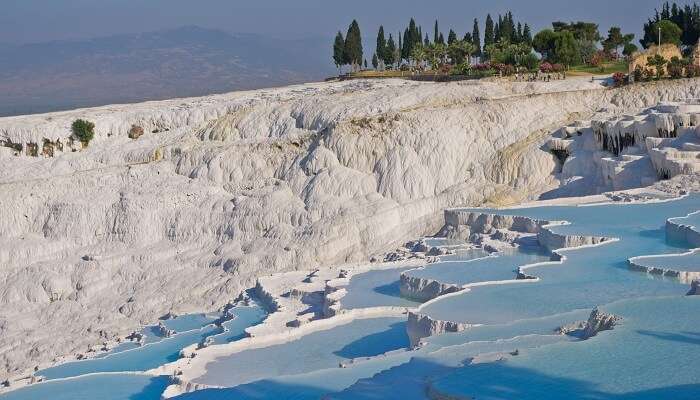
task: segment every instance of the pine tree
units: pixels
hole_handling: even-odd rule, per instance
[[[437,44],[439,40],[439,35],[438,20],[436,20],[434,26],[434,36],[433,43]]]
[[[354,71],[361,65],[363,58],[363,53],[361,35],[359,24],[354,19],[348,29],[348,32],[345,39],[344,58],[347,64],[351,64]]]
[[[336,36],[333,48],[333,57],[334,63],[339,70],[339,74],[340,72],[341,66],[345,64],[345,58],[344,53],[345,41],[341,32],[339,31]]]
[[[522,43],[523,41],[523,35],[522,26],[520,22],[518,22],[517,25],[517,29],[515,34],[515,38],[514,42],[518,44]]]
[[[473,43],[475,47],[475,51],[473,55],[476,57],[480,57],[481,55],[481,44],[479,28],[478,20],[475,17],[474,21],[472,33],[472,43]]]
[[[453,43],[457,41],[457,36],[455,32],[451,29],[450,30],[448,35],[448,39],[447,41],[448,45]]]
[[[400,65],[403,58],[403,52],[402,37],[399,31],[398,40],[398,46],[396,51],[399,55],[395,55],[395,62],[396,62]]]
[[[376,46],[375,57],[378,58],[379,65],[382,64],[385,57],[386,49],[387,44],[385,38],[384,30],[383,26],[380,26],[379,29],[376,42]],[[382,70],[384,66],[382,65]],[[375,65],[375,70],[377,67]]]

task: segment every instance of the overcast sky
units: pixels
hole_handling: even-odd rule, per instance
[[[221,29],[231,32],[254,33],[283,38],[299,38],[311,36],[332,37],[339,29],[345,31],[353,18],[358,20],[366,42],[375,36],[379,24],[383,24],[388,31],[395,32],[406,25],[408,19],[414,15],[425,31],[432,31],[432,24],[436,17],[440,20],[441,29],[446,31],[452,26],[460,35],[471,29],[473,17],[479,18],[483,36],[483,22],[487,13],[496,14],[512,10],[517,20],[530,23],[535,32],[556,20],[583,20],[599,22],[602,34],[612,25],[620,25],[624,31],[636,33],[635,43],[639,38],[642,25],[661,1],[645,0],[400,0],[130,0],[3,0],[0,15],[0,42],[15,44],[65,39],[98,37],[120,33],[144,32],[189,25]]]

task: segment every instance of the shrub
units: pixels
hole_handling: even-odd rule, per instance
[[[634,70],[633,72],[634,80],[637,81],[642,81],[644,78],[644,72],[641,66],[639,65],[637,65]]]
[[[626,75],[621,72],[615,72],[612,77],[614,86],[616,87],[620,87],[621,86],[625,83],[626,79]]]
[[[543,73],[549,73],[553,72],[553,67],[551,63],[547,62],[543,62],[540,66],[540,71]]]
[[[700,66],[693,64],[686,66],[686,76],[690,78],[696,77],[700,77]]]
[[[73,122],[71,127],[73,135],[77,138],[86,146],[87,146],[94,136],[94,129],[95,125],[91,122],[86,120],[78,119]]]
[[[683,77],[684,70],[686,66],[690,64],[690,63],[680,59],[676,56],[672,57],[667,66],[667,70],[670,77],[674,79],[678,79]]]
[[[564,72],[565,70],[565,66],[562,64],[556,63],[558,64],[553,64],[552,67],[553,72]]]
[[[524,57],[521,62],[522,66],[524,67],[529,71],[535,71],[539,68],[540,64],[540,62],[538,58],[535,54],[531,53],[530,53]]]
[[[644,71],[643,75],[645,80],[651,80],[655,78],[656,74],[656,73],[653,69],[647,68]]]

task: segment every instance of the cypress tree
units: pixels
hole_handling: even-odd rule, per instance
[[[494,43],[495,37],[494,27],[494,23],[490,15],[488,13],[485,23],[484,43],[484,47],[485,47]]]
[[[424,42],[424,46],[426,46],[426,47],[430,45],[430,41],[429,40],[427,32],[425,35]]]
[[[478,57],[481,56],[481,43],[478,20],[475,17],[474,21],[472,33],[472,43],[474,44],[475,48],[474,56]]]
[[[397,56],[395,62],[397,62],[400,66],[403,56],[403,52],[402,37],[399,31],[398,40],[398,46],[397,51],[399,55]]]
[[[404,32],[403,39],[403,45],[401,51],[401,58],[405,60],[409,60],[411,48],[410,49],[411,42],[410,44],[410,39],[409,28],[406,28]]]
[[[450,30],[448,35],[448,39],[447,43],[450,44],[455,43],[453,42],[457,41],[457,36],[455,32],[451,29]]]
[[[444,37],[442,33],[440,33],[439,36],[439,43],[444,45],[445,43]]]
[[[523,28],[522,39],[523,43],[525,43],[529,45],[532,45],[532,36],[531,31],[529,25],[525,23]]]
[[[522,43],[523,41],[523,37],[522,26],[520,22],[518,22],[515,37],[515,43]]]
[[[356,20],[353,20],[348,30],[345,40],[345,46],[344,50],[346,63],[352,65],[354,70],[361,65],[363,58],[363,53],[360,28]]]
[[[387,44],[385,38],[384,30],[383,26],[380,26],[379,29],[376,42],[376,47],[375,56],[377,56],[379,60],[383,60],[385,56],[386,50],[386,46]],[[377,66],[374,67],[377,68]]]
[[[436,19],[434,26],[434,36],[433,43],[438,43],[439,39],[439,35],[438,20]]]
[[[504,31],[503,35],[508,41],[512,43],[517,40],[516,31],[516,27],[513,18],[512,12],[508,11],[504,19],[505,28],[500,28]]]
[[[416,24],[414,19],[412,17],[409,23],[408,34],[408,50],[406,59],[409,59],[411,55],[414,48],[422,42],[422,37],[419,32]]]
[[[339,70],[340,71],[341,66],[345,64],[345,59],[344,52],[345,42],[342,34],[339,30],[335,38],[335,41],[333,47],[333,57],[334,63]]]
[[[390,66],[394,64],[395,60],[396,45],[393,38],[391,34],[390,34],[388,39],[385,53],[383,56],[383,60],[385,64]]]
[[[376,53],[374,53],[372,59],[372,65],[375,70],[378,68],[379,64],[379,60]]]
[[[494,43],[498,43],[500,40],[502,36],[501,33],[501,23],[497,22],[494,25]],[[499,19],[501,19],[500,17],[499,15]]]

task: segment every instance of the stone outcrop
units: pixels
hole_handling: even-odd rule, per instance
[[[596,336],[599,332],[613,329],[614,327],[622,318],[613,314],[602,313],[596,306],[592,311],[587,321],[583,321],[564,326],[557,329],[557,333],[574,336],[583,340]]]
[[[422,338],[449,332],[460,332],[473,326],[472,324],[438,320],[432,319],[431,317],[419,313],[409,312],[408,319],[406,327],[410,342],[411,348],[419,345]]]
[[[691,285],[690,289],[687,294],[688,295],[700,295],[700,280],[693,280],[691,283]]]
[[[424,302],[435,298],[445,294],[456,292],[462,290],[460,286],[447,283],[443,283],[436,280],[417,277],[413,277],[408,273],[405,272],[400,274],[400,292],[402,296]]]

